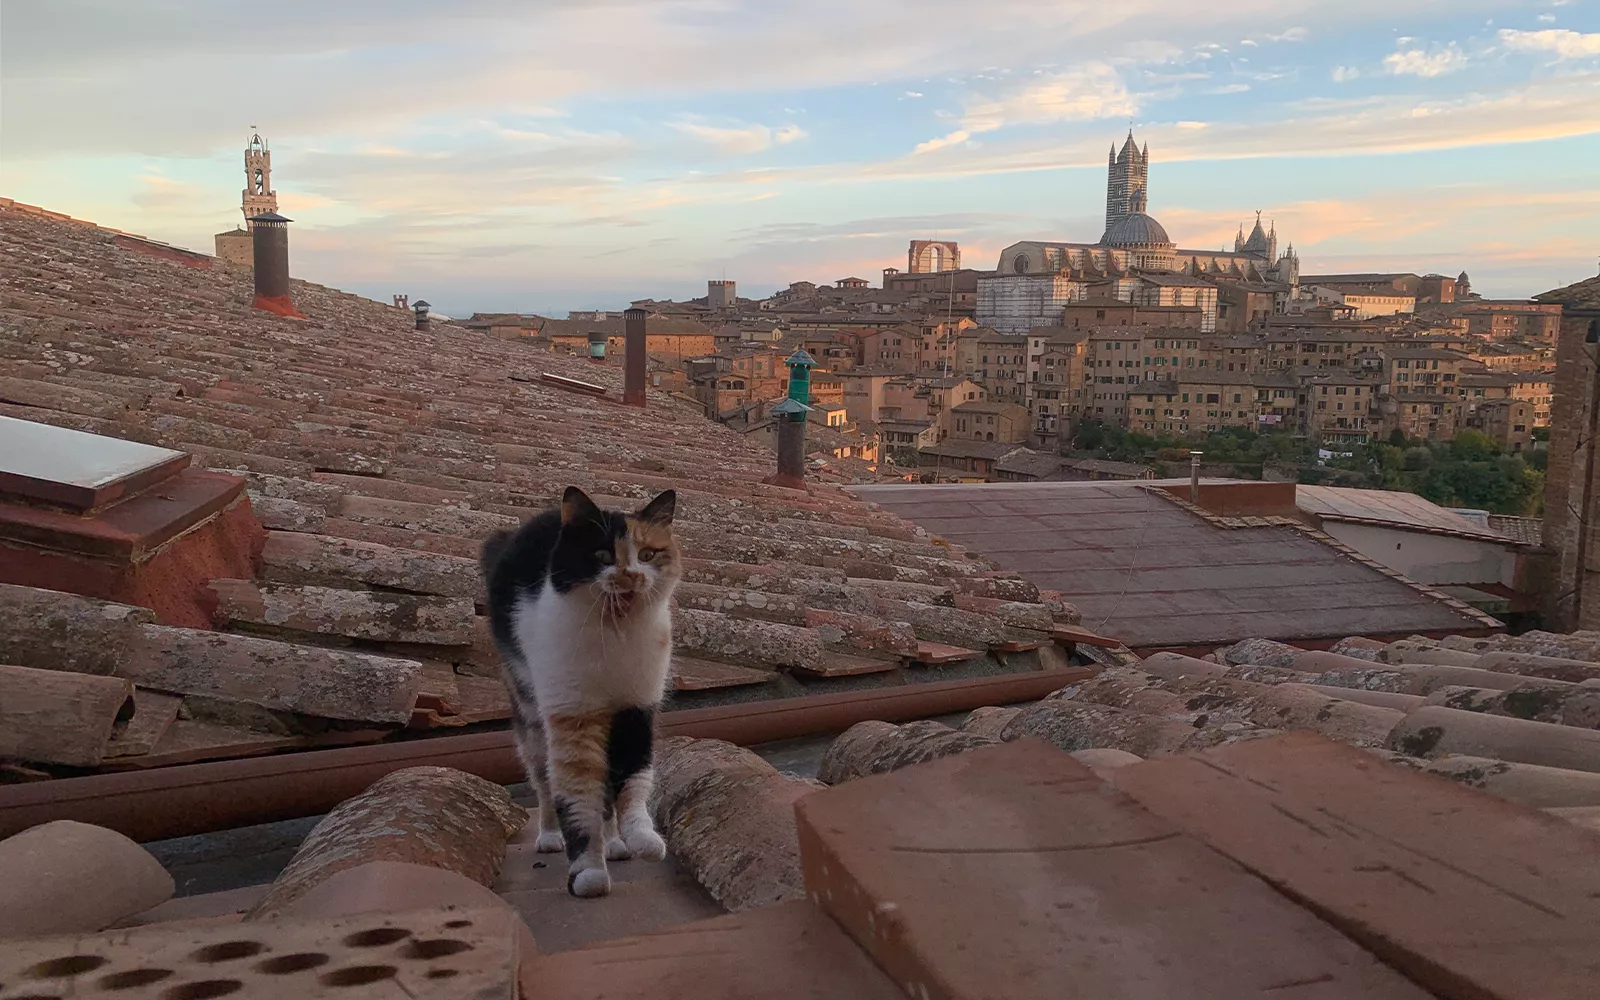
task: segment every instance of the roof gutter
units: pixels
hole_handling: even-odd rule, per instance
[[[321,814],[390,772],[414,766],[452,767],[504,785],[525,780],[508,730],[488,732],[51,780],[0,787],[0,840],[44,822],[67,819],[103,826],[144,842]],[[659,734],[714,739],[745,745],[842,731],[861,721],[900,722],[970,710],[978,707],[1035,700],[1096,672],[1092,668],[1071,667],[961,680],[900,685],[894,687],[670,712],[660,717]]]

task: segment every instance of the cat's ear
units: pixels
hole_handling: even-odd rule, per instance
[[[600,513],[599,508],[586,493],[576,486],[569,486],[565,491],[561,504],[561,522],[564,527],[583,519],[595,517]]]
[[[642,520],[663,525],[671,525],[675,511],[676,494],[674,490],[666,490],[660,494],[642,509],[638,513],[637,517]]]

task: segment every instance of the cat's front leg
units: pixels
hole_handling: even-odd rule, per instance
[[[653,768],[647,765],[625,781],[618,797],[617,807],[621,837],[632,857],[647,860],[660,860],[666,857],[666,844],[655,828],[649,809],[649,801],[653,786]]]
[[[606,864],[607,788],[607,742],[610,726],[609,712],[583,715],[550,717],[546,724],[549,748],[548,758],[554,805],[569,859],[568,890],[574,896],[588,898],[606,895],[612,886]]]

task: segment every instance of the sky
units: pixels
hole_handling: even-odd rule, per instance
[[[1480,294],[1523,297],[1596,274],[1600,232],[1600,0],[1340,0],[1120,0],[809,0],[805,2],[558,0],[284,0],[252,4],[195,0],[5,0],[0,7],[0,194],[171,243],[209,251],[213,234],[239,224],[244,148],[254,126],[268,140],[296,276],[384,299],[394,292],[427,298],[442,313],[623,308],[631,299],[703,296],[707,278],[736,279],[741,295],[761,296],[794,280],[830,281],[903,266],[910,238],[957,239],[966,265],[991,269],[1004,246],[1027,238],[1094,242],[1103,228],[1106,155],[1131,130],[1151,151],[1149,210],[1183,248],[1225,247],[1258,210],[1300,254],[1303,273],[1380,270],[1468,272]]]

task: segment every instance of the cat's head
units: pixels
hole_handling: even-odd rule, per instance
[[[551,579],[557,590],[564,593],[588,587],[601,612],[612,619],[624,618],[641,605],[667,598],[681,573],[681,554],[671,531],[677,496],[671,489],[660,494],[642,508],[632,513],[601,509],[581,488],[567,487],[561,503],[561,528],[552,558]]]

